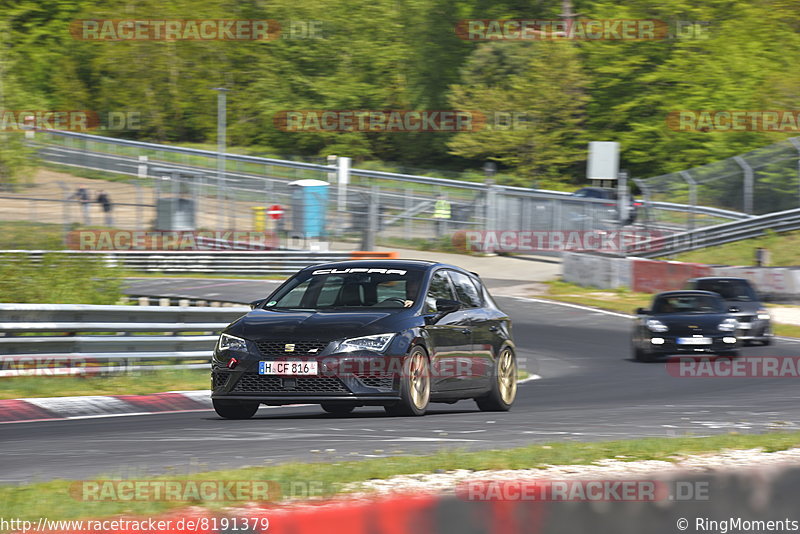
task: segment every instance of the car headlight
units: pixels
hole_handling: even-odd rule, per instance
[[[762,320],[768,320],[771,318],[767,310],[765,309],[759,309],[757,313],[757,319]]]
[[[225,350],[246,351],[246,341],[241,338],[223,333],[220,336],[217,347],[218,350]]]
[[[341,342],[336,352],[347,352],[361,350],[368,350],[378,352],[384,351],[388,346],[395,334],[383,334],[347,339]]]
[[[645,324],[648,329],[653,332],[664,332],[668,331],[668,327],[660,321],[656,319],[648,319]]]
[[[738,321],[732,318],[727,318],[717,326],[720,331],[728,332],[735,331],[738,326]]]

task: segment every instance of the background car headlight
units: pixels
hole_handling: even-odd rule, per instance
[[[729,318],[726,319],[717,326],[720,331],[730,332],[736,330],[738,323],[735,319]]]
[[[217,349],[220,350],[227,350],[246,351],[246,342],[244,339],[226,334],[221,334],[218,342]]]
[[[369,350],[377,352],[381,352],[385,350],[393,338],[395,334],[384,334],[347,339],[341,342],[336,352],[346,352],[360,350]]]
[[[762,320],[768,320],[771,318],[767,310],[765,309],[759,309],[757,313],[757,319]]]
[[[668,327],[660,321],[655,319],[648,319],[645,324],[647,328],[653,332],[664,332],[668,331]]]

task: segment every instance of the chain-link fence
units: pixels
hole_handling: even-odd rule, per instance
[[[734,158],[687,171],[637,181],[645,197],[631,204],[635,221],[622,221],[616,200],[579,197],[563,193],[440,178],[355,169],[343,174],[336,161],[297,161],[228,154],[221,173],[217,152],[63,132],[37,132],[33,144],[45,165],[60,170],[81,169],[80,175],[111,180],[105,182],[113,203],[113,218],[107,221],[99,203],[90,203],[88,224],[141,229],[264,230],[286,235],[356,242],[367,249],[379,244],[399,244],[448,239],[458,230],[614,230],[631,224],[668,233],[740,218],[751,204],[753,213],[794,206],[800,199],[797,139],[791,140]],[[74,184],[52,186],[48,221],[85,224],[86,207],[74,195]],[[21,219],[36,220],[45,203],[20,198],[16,208]],[[39,196],[38,185],[12,195]],[[436,210],[439,199],[447,202],[446,216]]]
[[[658,201],[719,208],[753,215],[757,215],[792,209],[800,206],[800,138],[791,138],[784,141],[737,156],[683,171],[635,181],[648,201]],[[689,228],[725,222],[718,217],[697,213],[690,209],[683,213],[672,213],[665,211],[653,211],[651,217],[655,223],[684,224]]]

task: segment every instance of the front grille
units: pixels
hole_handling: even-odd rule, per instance
[[[338,377],[282,377],[251,374],[244,374],[231,391],[238,392],[268,393],[275,392],[295,392],[316,394],[339,393],[348,394],[350,392]]]
[[[358,376],[357,374],[357,378],[364,386],[385,390],[390,390],[394,389],[394,375],[378,375]]]
[[[218,388],[222,387],[226,384],[230,374],[229,372],[216,372],[212,373],[213,381],[213,387]]]
[[[257,341],[255,342],[262,355],[267,356],[304,355],[321,353],[323,349],[327,346],[328,342],[315,340],[307,341],[299,341],[287,340],[275,341],[269,340],[267,341]],[[287,351],[287,345],[294,345],[293,350]]]
[[[752,323],[755,319],[756,317],[752,315],[747,315],[749,316],[740,316],[735,318],[740,322],[745,323]]]

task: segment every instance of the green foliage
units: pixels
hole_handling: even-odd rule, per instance
[[[78,109],[140,112],[144,128],[123,135],[156,141],[214,143],[216,136],[216,96],[212,87],[228,86],[229,143],[260,148],[274,155],[316,157],[334,153],[351,156],[361,163],[378,160],[410,168],[441,168],[478,172],[487,159],[499,162],[498,182],[569,190],[583,181],[587,141],[614,140],[621,142],[623,166],[635,177],[648,177],[715,161],[784,139],[792,133],[738,132],[678,132],[667,128],[666,115],[679,110],[791,110],[799,108],[800,14],[791,0],[677,0],[663,4],[648,0],[575,0],[574,11],[594,19],[659,19],[670,25],[671,38],[654,41],[469,42],[458,38],[454,29],[459,20],[501,18],[558,19],[562,2],[410,0],[355,3],[344,0],[171,0],[0,0],[0,101],[6,109]],[[360,109],[433,110],[451,108],[489,113],[489,127],[473,133],[283,132],[272,123],[279,111],[306,109],[356,110]],[[70,22],[79,19],[274,19],[282,24],[282,37],[268,42],[226,41],[80,41],[69,35]],[[788,198],[796,177],[780,169],[765,169],[757,184],[759,199]],[[0,150],[0,177],[7,182],[19,179],[17,140],[3,140]],[[526,119],[518,128],[496,127],[493,112],[523,113]],[[717,205],[735,207],[741,202],[737,187],[719,187]],[[320,21],[321,39],[298,34],[292,25]]]
[[[40,263],[32,261],[28,254],[21,253],[5,256],[0,268],[0,302],[27,303],[94,304],[116,304],[122,296],[123,272],[119,269],[107,266],[102,258],[92,258],[78,257],[63,253],[46,254]]]

